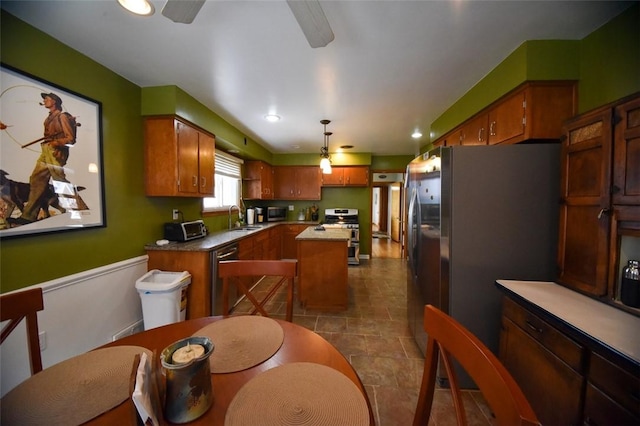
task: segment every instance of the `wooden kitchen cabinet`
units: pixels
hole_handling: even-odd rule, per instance
[[[574,116],[577,109],[577,87],[575,81],[527,81],[491,104],[437,140],[434,144],[439,146],[513,144],[525,141],[542,140],[559,140],[562,134],[562,126],[564,121]]]
[[[269,229],[269,238],[268,242],[266,259],[273,260],[278,260],[282,258],[282,240],[283,230],[282,226],[276,226]]]
[[[481,114],[465,123],[460,130],[460,145],[487,145],[488,141],[488,114]]]
[[[640,151],[640,97],[637,95],[583,114],[566,122],[564,128],[565,137],[561,157],[561,196],[558,251],[558,282],[572,288],[598,298],[608,303],[614,303],[617,296],[619,257],[620,249],[619,238],[626,233],[633,238],[640,238]]]
[[[640,96],[636,97],[615,107],[614,116],[617,121],[614,137],[614,155],[612,201],[614,205],[640,205]]]
[[[306,224],[287,224],[285,225],[281,225],[282,231],[282,247],[281,251],[283,259],[297,259],[297,244],[295,238],[310,225]]]
[[[153,250],[147,250],[148,260],[147,270],[157,269],[163,271],[188,271],[191,275],[191,282],[187,289],[187,301],[186,318],[189,319],[211,316],[211,303],[212,297],[211,293],[212,281],[212,253],[207,251]]]
[[[640,424],[640,376],[632,374],[604,357],[596,353],[591,354],[584,408],[584,425],[609,425],[628,426]]]
[[[587,306],[578,293],[569,298],[563,296],[561,302],[548,300],[539,305],[542,299],[524,291],[513,294],[507,290],[503,299],[499,358],[521,388],[542,424],[554,425],[558,424],[594,426],[599,425],[640,425],[640,365],[613,347],[595,337],[602,334],[583,331],[567,318],[580,322],[576,315],[580,308]],[[614,333],[617,325],[625,335],[634,329],[629,324],[615,323],[623,317],[618,317],[602,329],[608,329],[607,334]],[[546,309],[559,303],[565,304],[568,315],[559,317]],[[531,304],[525,294],[531,295],[537,301]],[[583,312],[585,316],[593,315],[593,312]]]
[[[582,417],[582,391],[585,381],[585,361],[586,353],[584,347],[561,333],[541,318],[517,305],[510,298],[504,298],[502,324],[500,336],[500,359],[519,385],[542,424],[557,425],[578,425]]]
[[[257,199],[262,200],[274,198],[273,182],[273,174],[274,174],[272,166],[262,161],[246,161],[244,164],[244,175],[242,180],[243,184],[243,195],[245,200],[253,200]]]
[[[321,168],[314,166],[274,166],[274,198],[281,200],[321,200]]]
[[[214,195],[215,151],[215,136],[208,133],[183,120],[176,117],[159,116],[145,118],[144,124],[145,146],[145,187],[146,195],[155,196],[205,197]]]
[[[337,166],[332,168],[332,174],[322,174],[322,186],[368,186],[369,182],[369,167],[363,167],[359,166],[347,167]]]
[[[610,223],[607,213],[610,208],[610,199],[609,195],[612,146],[611,142],[612,120],[611,108],[605,107],[580,116],[567,122],[565,126],[566,138],[563,142],[561,158],[561,197],[559,231],[559,248],[558,261],[559,271],[558,282],[595,296],[603,296],[607,289],[606,274],[607,276]]]

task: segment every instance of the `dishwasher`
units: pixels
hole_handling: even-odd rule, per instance
[[[211,303],[212,315],[222,315],[222,309],[223,305],[222,296],[222,281],[218,275],[218,264],[220,261],[233,260],[238,260],[238,245],[234,243],[222,247],[217,250],[212,252],[212,289],[211,293],[212,297]],[[235,306],[239,301],[239,297],[236,291],[229,291],[229,306],[231,307],[230,311],[232,311]]]

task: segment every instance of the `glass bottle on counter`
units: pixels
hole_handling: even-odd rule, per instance
[[[638,260],[629,260],[627,266],[623,269],[621,281],[621,290],[620,297],[623,304],[640,309],[640,277],[638,268],[639,264]]]

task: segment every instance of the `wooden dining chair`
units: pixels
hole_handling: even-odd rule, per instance
[[[44,310],[43,297],[43,293],[41,287],[28,290],[7,294],[0,296],[0,322],[9,321],[2,330],[0,334],[0,343],[3,343],[9,335],[23,319],[26,319],[27,339],[31,371],[32,375],[42,371],[42,366],[39,339],[37,312]]]
[[[454,319],[432,305],[425,305],[424,328],[428,336],[424,370],[418,402],[413,424],[415,426],[428,424],[434,397],[437,365],[439,356],[442,360],[449,380],[458,425],[467,425],[467,423],[460,390],[452,361],[456,360],[475,382],[495,416],[497,425],[539,425],[540,423],[523,393],[513,378],[493,353],[475,336]]]
[[[223,315],[229,315],[229,296],[230,286],[234,283],[238,288],[254,306],[254,308],[251,314],[259,313],[265,317],[269,316],[264,307],[267,302],[275,295],[277,291],[283,284],[287,284],[286,320],[291,322],[293,313],[293,300],[294,282],[297,272],[297,260],[230,260],[219,262],[218,275],[223,281],[222,297],[223,299]],[[259,301],[251,291],[246,282],[240,278],[248,276],[263,276],[280,277],[280,279],[272,286],[264,297]],[[231,279],[235,277],[239,279]]]

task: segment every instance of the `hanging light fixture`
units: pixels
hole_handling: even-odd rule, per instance
[[[321,156],[320,167],[322,170],[323,174],[331,174],[331,164],[328,145],[328,141],[329,137],[332,133],[326,131],[326,127],[330,122],[330,120],[320,120],[324,127],[323,145],[321,148]]]

